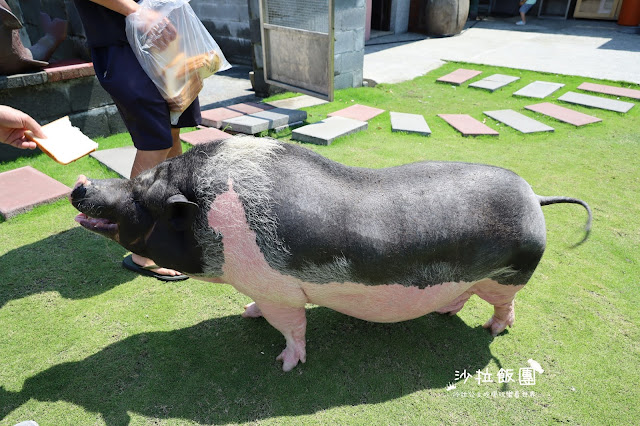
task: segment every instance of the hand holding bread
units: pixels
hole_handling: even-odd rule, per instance
[[[46,137],[40,125],[31,117],[27,114],[23,112],[8,106],[0,105],[0,142],[8,144],[21,149],[36,149],[36,143],[27,138],[25,135],[28,130],[41,139]]]

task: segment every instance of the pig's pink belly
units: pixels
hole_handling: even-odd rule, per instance
[[[447,306],[457,297],[471,287],[475,283],[446,283],[421,289],[414,287],[407,287],[397,284],[373,286],[353,283],[337,283],[319,284],[301,283],[300,285],[307,297],[309,303],[327,307],[347,315],[373,322],[395,322],[413,319]]]
[[[208,281],[229,283],[240,292],[252,298],[258,306],[262,303],[283,307],[302,308],[308,303],[324,306],[348,315],[365,320],[379,322],[394,322],[413,319],[449,305],[453,300],[476,283],[446,283],[422,289],[394,284],[373,286],[356,283],[336,283],[316,284],[305,282],[289,275],[285,275],[270,267],[256,243],[256,234],[248,226],[243,206],[233,188],[233,181],[229,179],[229,191],[217,196],[208,215],[209,226],[223,236],[224,255],[223,274],[220,278],[202,278]]]

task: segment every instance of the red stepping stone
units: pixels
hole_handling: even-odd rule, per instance
[[[233,136],[223,131],[219,130],[215,128],[207,128],[180,134],[180,138],[183,142],[188,143],[195,146],[196,145],[207,143],[215,140],[226,139]]]
[[[257,103],[253,102],[247,102],[245,103],[241,103],[228,106],[226,108],[233,111],[239,112],[243,114],[253,114],[259,112],[266,111],[275,107],[268,104]]]
[[[601,119],[560,106],[550,103],[541,103],[539,104],[525,106],[526,109],[533,111],[538,112],[556,119],[576,126],[580,126],[588,124],[602,121]]]
[[[214,128],[221,128],[223,121],[228,119],[233,118],[240,116],[245,115],[245,113],[238,111],[233,110],[226,108],[222,107],[209,110],[201,111],[202,125]]]
[[[436,81],[450,84],[459,85],[472,78],[482,73],[480,71],[465,69],[459,69],[444,76],[437,79]]]
[[[623,97],[626,97],[640,100],[640,90],[612,86],[590,83],[585,82],[578,86],[578,89],[599,93]]]
[[[351,106],[335,112],[328,114],[328,116],[338,116],[352,119],[360,121],[367,121],[377,116],[386,110],[366,106],[357,104]]]
[[[498,135],[499,133],[481,122],[466,114],[438,114],[439,117],[443,119],[449,124],[457,130],[461,132],[463,136],[493,135]]]
[[[7,219],[29,210],[38,205],[54,201],[67,196],[71,192],[70,188],[44,174],[29,166],[1,173],[0,174],[0,215]]]

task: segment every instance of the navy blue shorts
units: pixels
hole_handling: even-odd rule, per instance
[[[111,46],[92,48],[91,52],[96,75],[103,88],[109,93],[118,109],[137,149],[147,151],[167,149],[172,147],[171,127],[191,127],[199,125],[201,121],[200,107],[198,98],[184,111],[176,125],[172,126],[170,120],[170,113],[168,105],[153,82],[143,70],[129,45],[116,45]]]

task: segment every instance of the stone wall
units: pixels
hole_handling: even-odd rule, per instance
[[[73,125],[79,128],[91,138],[127,131],[111,98],[100,85],[96,77],[91,63],[79,63],[70,65],[52,68],[39,72],[6,76],[0,76],[0,98],[3,104],[8,105],[26,112],[40,123],[44,124],[64,116],[69,116]]]
[[[228,61],[233,64],[251,65],[251,40],[248,4],[246,0],[191,0],[190,4],[196,14],[206,28],[219,45]]]

